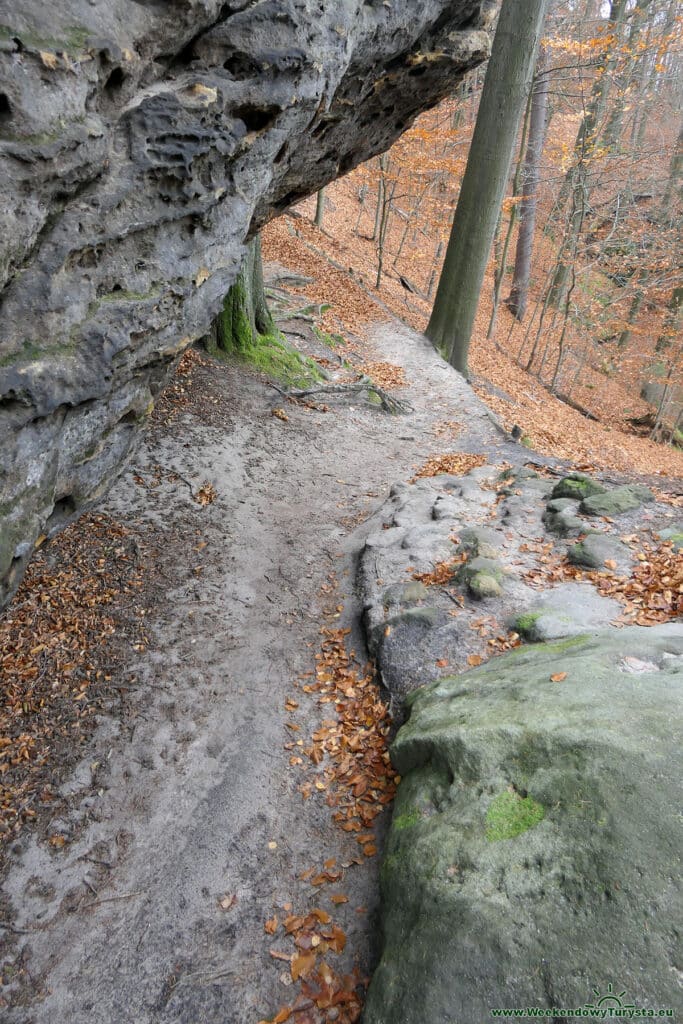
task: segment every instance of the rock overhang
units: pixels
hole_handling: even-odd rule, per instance
[[[179,353],[206,331],[238,271],[246,241],[272,217],[392,143],[420,112],[446,96],[460,76],[489,56],[488,2],[350,0],[334,5],[292,0],[218,2],[89,4],[79,0],[47,11],[37,0],[24,0],[21,7],[0,3],[0,417],[2,460],[0,467],[0,605],[14,593],[35,543],[99,496],[120,469]]]

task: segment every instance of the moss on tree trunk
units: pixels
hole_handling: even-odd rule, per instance
[[[260,338],[274,334],[274,324],[266,301],[262,268],[260,235],[249,243],[243,265],[239,275],[225,298],[223,308],[213,323],[206,340],[206,348],[214,354],[220,352],[245,354],[259,342]]]

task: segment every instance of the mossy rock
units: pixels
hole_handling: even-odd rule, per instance
[[[513,789],[507,789],[492,800],[486,815],[486,838],[490,842],[512,839],[522,834],[541,822],[545,815],[545,808],[530,796],[523,797]]]
[[[576,565],[596,569],[604,569],[606,561],[615,561],[619,569],[626,569],[630,564],[631,560],[629,550],[620,540],[609,535],[592,532],[582,541],[569,548],[567,555],[569,562]]]
[[[683,819],[675,812],[682,802],[683,744],[671,724],[683,719],[683,633],[674,624],[646,629],[634,627],[570,641],[517,649],[478,668],[425,687],[408,698],[412,713],[391,747],[392,760],[401,777],[381,871],[383,950],[367,996],[363,1024],[468,1024],[488,1020],[494,1007],[582,1007],[593,999],[593,987],[614,978],[637,1006],[675,1006],[680,997],[677,977],[670,967],[678,955],[676,924],[683,900]]]
[[[560,498],[571,498],[576,500],[580,500],[591,495],[604,493],[607,489],[601,484],[587,476],[577,473],[573,473],[565,477],[556,484],[551,493],[551,498],[555,499]]]
[[[469,584],[472,579],[479,574],[484,574],[494,579],[499,583],[503,580],[503,566],[495,559],[478,555],[478,556],[471,559],[459,567],[457,574],[459,580]]]
[[[674,551],[680,551],[683,547],[683,524],[674,525],[676,526],[659,531],[659,535],[662,540],[671,542]]]
[[[540,593],[533,605],[512,619],[511,625],[524,639],[532,643],[554,641],[563,638],[574,638],[597,632],[607,627],[620,611],[619,603],[610,598],[600,595],[591,584],[583,582],[566,582]]]
[[[576,516],[570,507],[568,507],[562,510],[556,511],[547,508],[544,513],[542,519],[548,531],[564,537],[578,534],[584,531],[586,527],[585,521]],[[575,502],[569,503],[573,506]],[[559,500],[569,500],[567,499],[556,499]]]
[[[482,555],[478,555],[462,565],[457,572],[457,579],[466,584],[471,595],[478,600],[502,596],[503,569],[501,564],[493,558]]]
[[[468,580],[468,588],[473,597],[478,600],[497,597],[501,596],[503,592],[499,580],[485,572],[479,572]]]
[[[653,502],[655,499],[653,493],[647,488],[637,484],[616,488],[604,493],[591,495],[583,499],[580,506],[580,511],[590,516],[616,516],[637,509],[645,503]]]

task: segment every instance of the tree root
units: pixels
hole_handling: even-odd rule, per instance
[[[368,392],[376,395],[380,401],[382,410],[392,415],[405,414],[413,411],[412,405],[406,401],[396,399],[379,387],[367,376],[358,381],[350,383],[342,383],[322,385],[315,385],[307,388],[286,391],[271,382],[271,386],[285,397],[294,399],[303,398],[315,394],[332,395],[336,394]]]

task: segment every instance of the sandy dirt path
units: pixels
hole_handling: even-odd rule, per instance
[[[414,413],[393,418],[359,401],[330,399],[326,413],[287,404],[287,423],[271,414],[284,401],[265,381],[233,366],[201,367],[185,408],[169,426],[154,428],[102,508],[134,530],[150,567],[145,652],[131,651],[126,671],[131,687],[123,718],[105,717],[81,765],[64,787],[72,802],[71,841],[58,852],[29,832],[13,846],[4,891],[15,912],[11,937],[31,979],[5,1018],[13,1024],[255,1024],[292,998],[285,964],[269,956],[270,948],[288,948],[264,933],[264,922],[289,902],[295,908],[330,907],[328,889],[350,896],[334,917],[348,935],[346,951],[335,963],[371,971],[376,949],[377,857],[348,869],[335,887],[317,892],[296,876],[332,856],[340,865],[359,852],[356,843],[333,824],[322,793],[302,802],[300,773],[289,767],[287,720],[308,736],[320,725],[321,708],[292,687],[298,676],[313,669],[321,624],[332,621],[351,625],[350,644],[364,660],[353,584],[356,555],[363,543],[362,519],[383,501],[393,480],[406,479],[426,456],[447,450],[484,451],[492,462],[525,460],[526,450],[506,441],[474,394],[423,338],[395,322],[374,329],[368,356],[405,366]],[[456,442],[434,436],[433,426],[456,419],[465,428]],[[203,508],[191,497],[206,480],[216,488],[216,500]],[[284,702],[294,694],[300,707],[289,715]],[[338,620],[327,618],[339,604],[345,607]]]

